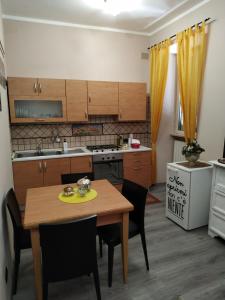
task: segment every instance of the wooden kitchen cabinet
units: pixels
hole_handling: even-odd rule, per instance
[[[92,172],[92,157],[90,156],[82,156],[78,157],[72,157],[71,160],[71,173],[79,173]]]
[[[17,198],[20,205],[25,205],[26,193],[26,189],[31,188],[45,186],[56,185],[61,184],[61,175],[70,173],[70,158],[58,158],[60,159],[37,160],[29,161],[13,162],[13,168],[14,186]]]
[[[45,79],[41,78],[43,79],[38,79],[38,92],[40,97],[65,97],[66,93],[66,91],[65,80],[61,79]]]
[[[147,188],[152,185],[151,184],[151,152],[149,151],[138,151],[140,152],[136,152],[124,153],[123,160],[123,165],[124,179],[127,179]]]
[[[43,173],[44,177],[43,178],[43,182],[44,186],[58,185],[61,184],[61,175],[64,174],[69,174],[70,172],[70,158],[60,158],[58,159],[52,159],[44,160],[42,161],[43,167]]]
[[[11,123],[32,123],[55,122],[65,122],[67,118],[66,115],[66,108],[65,85],[65,80],[57,79],[47,79],[25,78],[21,78],[10,77],[8,80],[9,100]]]
[[[66,98],[64,97],[55,98],[51,97],[47,97],[46,99],[42,99],[37,96],[29,97],[31,96],[9,96],[10,113],[11,123],[40,123],[61,122],[65,122],[67,118],[66,115]]]
[[[8,88],[9,96],[36,96],[38,95],[38,91],[37,87],[38,83],[38,79],[36,78],[25,78],[9,77],[8,80]]]
[[[13,77],[9,77],[8,80],[8,86],[9,96],[30,96],[51,97],[65,97],[65,80],[61,79],[41,79],[33,78]]]
[[[88,81],[88,114],[91,115],[118,115],[118,82],[114,82],[94,81]]]
[[[66,87],[67,107],[67,121],[71,122],[79,122],[77,121],[83,122],[88,121],[88,114],[87,101],[88,97],[87,92],[88,94],[87,85],[87,81],[77,80],[66,80]]]
[[[146,84],[144,83],[131,83],[119,82],[119,121],[130,121],[134,120],[139,121],[146,120]]]
[[[29,188],[39,187],[43,186],[43,178],[42,161],[40,160],[36,160],[32,161],[14,162],[13,163],[13,168],[14,186],[17,198],[20,205],[25,205],[26,191]]]

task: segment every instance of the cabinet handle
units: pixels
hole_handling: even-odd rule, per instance
[[[42,87],[40,81],[39,84],[39,93],[42,93]]]
[[[87,116],[87,112],[85,112],[85,117],[87,120],[88,114]]]
[[[122,114],[120,112],[119,116],[121,120],[122,118]]]
[[[91,101],[91,97],[89,97],[89,104]]]
[[[133,168],[133,170],[141,170],[143,168],[140,167],[136,167],[138,168]]]
[[[39,165],[39,171],[41,174],[43,170],[42,169],[42,162],[40,160]]]
[[[34,120],[36,121],[34,122],[45,122],[47,120],[39,118]]]
[[[33,89],[36,94],[37,92],[37,83],[35,82],[33,86]]]
[[[48,171],[47,170],[47,164],[48,163],[44,162],[44,172]]]

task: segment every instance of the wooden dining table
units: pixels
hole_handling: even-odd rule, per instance
[[[41,255],[39,229],[39,224],[44,224],[66,222],[82,218],[93,215],[97,215],[97,226],[99,226],[116,223],[121,223],[121,241],[122,249],[123,279],[125,284],[127,282],[128,268],[128,238],[129,216],[129,211],[133,211],[133,205],[107,180],[97,180],[92,182],[92,188],[97,191],[97,197],[89,202],[74,204],[65,203],[59,200],[58,196],[65,186],[61,185],[27,189],[24,223],[24,228],[31,230],[31,237],[33,258],[36,296],[36,300],[42,300],[42,280]]]

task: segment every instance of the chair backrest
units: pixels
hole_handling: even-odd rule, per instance
[[[61,176],[61,180],[62,184],[66,184],[75,183],[80,179],[86,176],[89,178],[87,179],[94,180],[94,173],[92,172],[88,172],[90,173],[79,173],[63,174]]]
[[[124,180],[123,184],[122,191],[123,196],[133,204],[134,208],[134,209],[129,215],[130,219],[138,225],[140,230],[144,228],[144,223],[145,207],[146,203],[147,189],[135,183],[128,180]]]
[[[15,248],[18,243],[20,238],[20,234],[23,229],[21,216],[19,207],[14,190],[11,188],[7,193],[5,199],[5,203],[7,207],[12,221],[14,234],[14,246]]]
[[[50,282],[60,281],[73,278],[84,274],[88,274],[92,272],[97,263],[96,252],[96,215],[88,218],[83,219],[69,223],[57,224],[41,225],[39,226],[40,236],[40,240],[42,255],[43,281]]]

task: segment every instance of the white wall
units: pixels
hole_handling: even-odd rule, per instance
[[[42,24],[4,20],[4,24],[7,58],[7,70],[9,76],[30,76],[39,77],[68,78],[96,80],[135,81],[142,81],[147,82],[148,74],[148,61],[141,59],[141,53],[147,51],[148,41],[148,37],[136,36],[128,34],[108,32]]]
[[[206,151],[201,157],[206,160],[216,159],[222,155],[223,146],[225,134],[225,119],[224,115],[225,109],[225,86],[224,82],[225,70],[225,0],[211,0],[203,6],[189,14],[152,36],[150,40],[150,45],[161,41],[182,30],[208,17],[217,20],[209,25],[208,51],[207,55],[205,73],[203,85],[202,100],[198,133],[198,139],[200,143],[206,150]],[[162,138],[164,130],[167,130],[162,120],[159,136],[158,149],[158,157],[162,158],[160,161],[159,167],[165,166],[169,158],[163,157],[163,153],[168,150],[168,144],[166,140]],[[165,105],[164,109],[163,116],[163,119],[167,113]],[[158,180],[162,181],[163,177],[159,177]],[[173,113],[171,110],[171,118],[173,118]],[[167,114],[167,120],[169,117]]]
[[[10,277],[11,272],[10,259],[10,253],[8,240],[8,236],[5,224],[6,224],[5,212],[2,206],[5,194],[12,185],[11,155],[10,142],[9,122],[8,113],[8,107],[7,102],[6,91],[0,85],[0,91],[2,98],[2,110],[0,113],[0,168],[0,299],[3,300],[10,299],[10,288],[11,284]],[[3,37],[2,23],[1,12],[1,2],[0,5],[0,39],[4,44]],[[6,287],[4,275],[6,265],[9,270],[9,279],[8,284]]]

